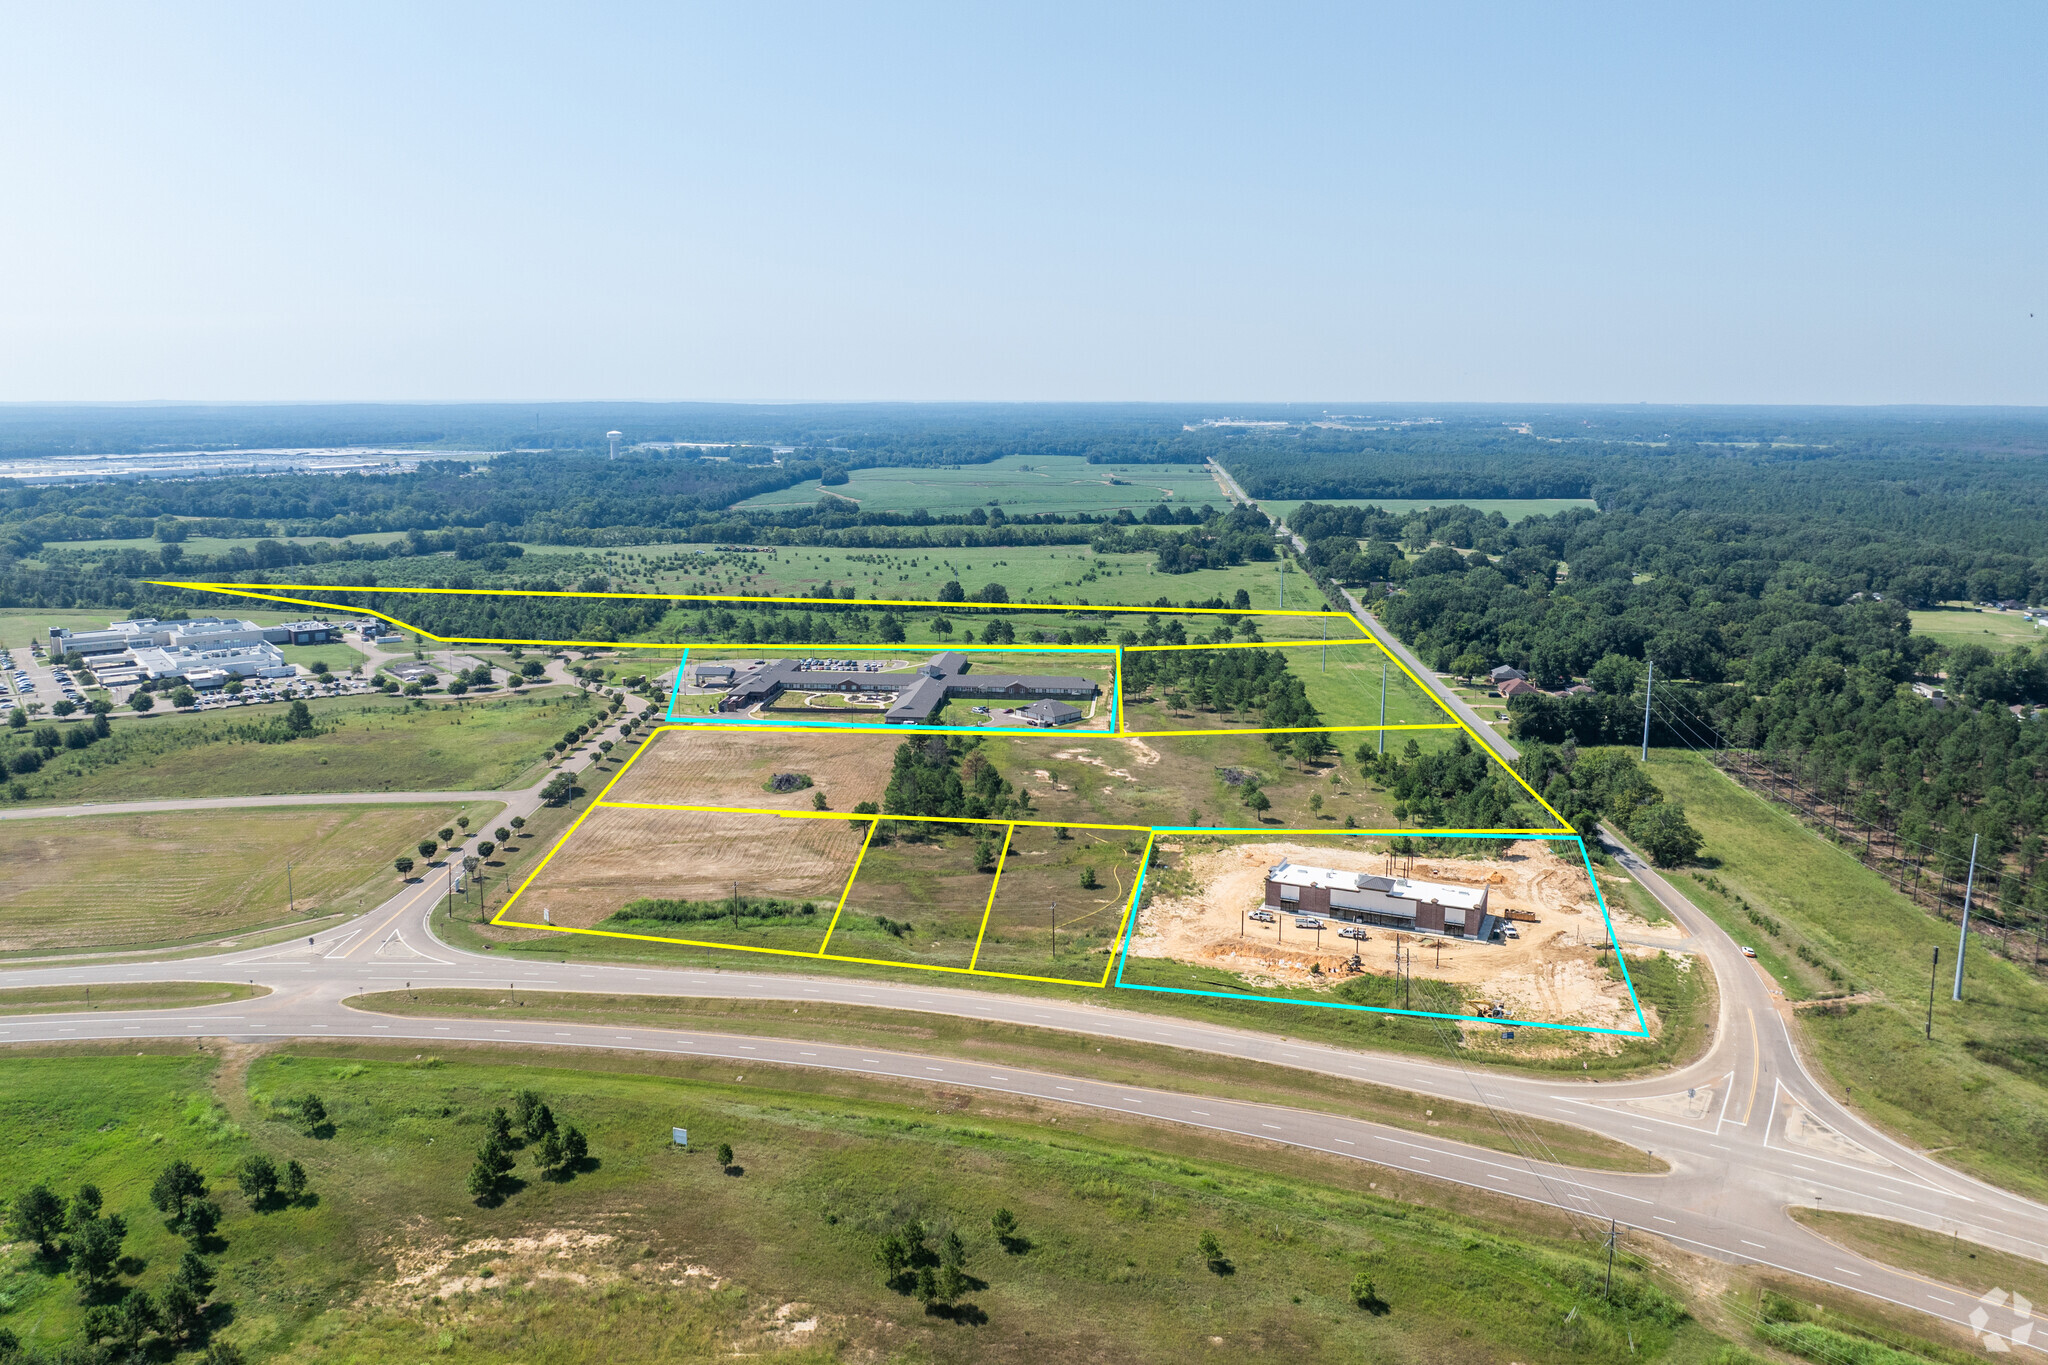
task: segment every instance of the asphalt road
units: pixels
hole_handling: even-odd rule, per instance
[[[271,995],[202,1009],[0,1016],[0,1044],[179,1037],[257,1041],[302,1037],[612,1049],[717,1058],[734,1062],[805,1066],[1032,1097],[1316,1150],[1565,1209],[1593,1230],[1612,1222],[1718,1259],[1775,1267],[1967,1326],[1977,1298],[1997,1285],[1940,1285],[1866,1261],[1798,1227],[1785,1210],[1803,1204],[1885,1217],[2048,1259],[2048,1207],[1964,1176],[1872,1129],[1831,1097],[1800,1060],[1782,996],[1724,933],[1663,879],[1624,850],[1620,862],[1673,913],[1721,986],[1713,1045],[1694,1063],[1646,1080],[1610,1084],[1465,1067],[1450,1053],[1440,1062],[1364,1053],[1199,1022],[1121,1011],[1085,999],[988,994],[935,984],[523,960],[457,950],[433,936],[429,916],[443,889],[433,880],[409,886],[374,911],[300,941],[203,958],[23,967],[0,974],[0,986],[27,986],[163,980],[243,980],[272,987]],[[1488,1107],[1522,1146],[1515,1157],[1330,1114],[1133,1087],[936,1055],[699,1031],[536,1022],[399,1018],[370,1014],[346,1004],[351,996],[412,985],[828,1002],[927,1011],[1153,1043],[1354,1078]],[[1671,1164],[1665,1175],[1594,1174],[1560,1165],[1514,1121],[1520,1114],[1570,1123],[1648,1150]],[[2023,1324],[2000,1308],[1990,1326],[2014,1329]]]

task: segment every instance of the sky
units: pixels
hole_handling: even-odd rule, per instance
[[[12,6],[0,36],[0,400],[1229,400],[2048,404],[2048,8],[2037,4],[958,5],[376,5],[97,5]]]

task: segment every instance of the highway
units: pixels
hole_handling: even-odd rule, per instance
[[[27,962],[0,975],[0,986],[97,985],[144,981],[245,981],[271,987],[271,995],[204,1008],[0,1016],[0,1045],[174,1037],[259,1042],[300,1038],[601,1049],[727,1059],[817,1068],[1022,1096],[1315,1150],[1566,1210],[1594,1233],[1613,1223],[1719,1260],[1775,1267],[1967,1327],[1978,1298],[1998,1285],[1939,1285],[1862,1259],[1799,1227],[1785,1211],[1799,1205],[1878,1215],[2040,1259],[2048,1257],[2048,1207],[1962,1175],[1873,1129],[1830,1096],[1801,1060],[1783,996],[1717,926],[1652,869],[1621,848],[1620,863],[1669,909],[1720,986],[1712,1045],[1693,1063],[1644,1080],[1602,1083],[1465,1065],[1449,1051],[1441,1061],[1369,1053],[1111,1007],[1102,993],[1019,997],[933,983],[543,961],[456,949],[433,934],[430,915],[444,888],[431,873],[369,913],[293,942],[174,961]],[[1488,1107],[1511,1134],[1518,1115],[1570,1123],[1649,1151],[1670,1164],[1665,1175],[1620,1175],[1568,1169],[1526,1136],[1515,1156],[1333,1114],[1129,1086],[960,1058],[719,1032],[567,1023],[386,1017],[350,1006],[352,996],[410,986],[804,1001],[922,1011],[1152,1043],[1361,1080]],[[2023,1323],[2004,1308],[1992,1313],[1991,1330],[2019,1330]]]

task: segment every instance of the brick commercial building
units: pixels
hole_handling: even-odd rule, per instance
[[[1299,865],[1284,861],[1266,871],[1265,904],[1268,909],[1319,916],[1346,922],[1483,940],[1490,938],[1499,920],[1488,912],[1488,887],[1439,883]]]

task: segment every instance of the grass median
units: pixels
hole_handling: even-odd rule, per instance
[[[410,1017],[499,1018],[694,1030],[854,1044],[965,1058],[1191,1094],[1204,1094],[1334,1113],[1517,1155],[1531,1151],[1589,1169],[1638,1172],[1667,1171],[1667,1164],[1634,1147],[1570,1125],[1517,1117],[1496,1120],[1486,1109],[1388,1087],[1203,1052],[924,1012],[853,1006],[558,992],[520,993],[516,1006],[502,990],[429,989],[355,996],[348,1003],[364,1010]]]
[[[198,982],[135,982],[92,985],[66,985],[0,989],[0,1016],[82,1012],[102,1009],[115,1011],[194,1008],[269,995],[270,987],[249,984]]]

